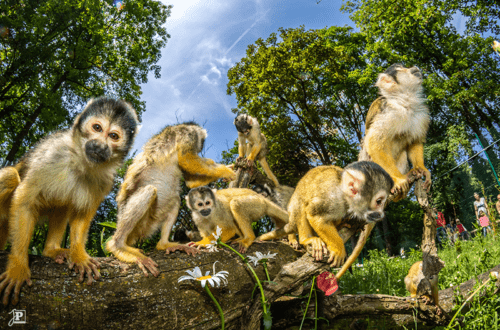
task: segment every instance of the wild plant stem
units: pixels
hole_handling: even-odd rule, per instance
[[[263,310],[263,314],[268,314],[267,309],[267,304],[265,300],[265,297],[262,284],[254,270],[248,262],[247,258],[238,252],[230,246],[222,242],[219,242],[219,244],[229,249],[238,255],[248,267],[250,269],[254,276],[259,287],[261,294],[261,303]]]
[[[462,309],[470,299],[472,299],[475,294],[491,280],[492,279],[488,279],[485,283],[482,284],[479,288],[474,291],[472,295],[469,296],[459,309],[455,314],[451,321],[450,322],[447,328],[448,329],[452,325],[454,320]]]
[[[270,278],[267,268],[267,264],[264,262],[262,263],[265,271],[266,277],[269,282],[271,281]]]
[[[221,330],[224,330],[224,324],[225,324],[223,311],[221,307],[209,289],[209,285],[207,283],[205,286],[205,290],[207,293],[209,295],[216,305],[219,311],[220,316],[221,320]]]
[[[300,325],[299,330],[301,330],[304,322],[305,320],[306,314],[308,310],[314,287],[316,276],[314,276],[313,279],[311,287],[311,289],[309,297],[304,313],[303,318]]]

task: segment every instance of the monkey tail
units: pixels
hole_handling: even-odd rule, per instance
[[[276,187],[280,186],[279,185],[279,183],[276,177],[272,172],[265,158],[264,157],[260,159],[259,160],[259,161],[267,176],[272,180]]]
[[[294,232],[290,225],[288,224],[287,224],[283,227],[264,234],[258,237],[256,240],[261,241],[266,241],[276,239],[278,239],[287,235]]]
[[[376,223],[377,222],[371,222],[366,224],[351,255],[349,257],[341,269],[335,276],[338,281],[342,276],[354,262],[359,255],[365,244],[370,234]]]

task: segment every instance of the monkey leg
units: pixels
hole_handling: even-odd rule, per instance
[[[139,249],[131,247],[129,244],[133,244],[136,240],[138,235],[135,228],[138,223],[142,221],[146,221],[153,204],[157,201],[157,191],[154,186],[149,185],[140,188],[131,196],[123,206],[119,206],[117,229],[111,240],[107,243],[106,247],[108,251],[112,252],[115,257],[121,261],[129,263],[136,263],[141,269],[146,277],[148,276],[148,270],[156,277],[159,275],[158,266],[152,259],[143,255]]]
[[[28,262],[28,256],[29,244],[33,234],[36,221],[38,217],[34,203],[30,198],[28,189],[23,189],[13,198],[9,220],[9,226],[11,230],[11,239],[12,247],[7,264],[6,271],[0,275],[0,292],[4,292],[2,301],[4,305],[8,304],[10,295],[13,289],[12,303],[15,305],[19,300],[20,289],[25,281],[30,287],[32,284],[30,277],[31,275]]]
[[[265,157],[261,157],[263,158],[259,159],[259,162],[263,169],[266,175],[272,180],[276,187],[280,186],[278,180],[271,170],[269,166]]]
[[[328,260],[332,267],[338,267],[342,265],[346,257],[346,253],[343,241],[339,235],[337,230],[334,224],[320,215],[314,215],[308,214],[307,216],[311,226],[317,234],[326,245],[327,248],[330,253],[330,256]]]
[[[392,156],[392,152],[391,148],[394,143],[391,141],[386,141],[374,136],[367,136],[365,145],[367,148],[367,152],[371,158],[371,160],[381,166],[390,175],[394,182],[394,186],[390,192],[396,195],[402,194],[404,197],[397,199],[399,200],[405,197],[409,189],[407,177],[401,173],[397,166],[396,159]]]
[[[52,258],[56,263],[60,264],[64,263],[64,260],[68,258],[69,249],[61,248],[61,244],[68,222],[66,210],[62,209],[51,210],[48,215],[49,219],[49,225],[47,237],[42,255]]]
[[[424,188],[428,191],[430,187],[431,183],[431,175],[430,171],[426,168],[424,164],[423,145],[422,143],[415,143],[408,148],[408,157],[413,166],[413,170],[416,170],[418,174],[425,176]]]

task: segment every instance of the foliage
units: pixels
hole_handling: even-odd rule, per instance
[[[147,82],[149,72],[154,72],[156,78],[160,78],[160,67],[155,64],[161,56],[160,52],[169,37],[164,26],[172,8],[154,0],[125,1],[114,6],[112,0],[49,0],[45,1],[25,0],[3,0],[0,5],[0,155],[8,163],[12,163],[41,137],[54,130],[69,125],[76,112],[89,98],[106,94],[130,101],[139,114],[146,108],[144,102],[140,101],[141,85]]]

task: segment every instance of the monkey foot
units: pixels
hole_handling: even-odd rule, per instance
[[[329,248],[330,256],[328,260],[328,263],[331,263],[331,267],[339,267],[343,265],[345,261],[346,255],[345,248],[341,247],[344,248],[339,252],[332,250],[334,249]]]
[[[179,245],[171,247],[165,249],[166,254],[169,254],[175,251],[183,251],[189,255],[191,255],[193,256],[201,253],[197,248],[186,245]]]
[[[75,273],[79,274],[78,279],[79,282],[83,282],[85,273],[87,275],[87,280],[86,284],[91,285],[94,280],[99,280],[100,276],[99,270],[100,264],[97,260],[89,257],[87,259],[80,262],[71,262],[69,266],[70,270],[71,269],[75,268]]]
[[[44,251],[43,254],[45,256],[52,258],[55,262],[59,264],[63,264],[68,258],[69,254],[69,249],[68,249],[58,248],[60,249],[56,249],[48,251]]]
[[[138,258],[136,262],[143,272],[145,277],[149,277],[148,270],[149,270],[154,277],[158,277],[159,274],[158,265],[155,261],[150,258],[146,257],[142,258]]]
[[[21,287],[25,281],[29,287],[33,284],[30,278],[30,272],[29,268],[23,266],[17,265],[13,267],[8,267],[6,271],[0,277],[0,294],[3,290],[4,292],[2,301],[5,306],[9,304],[9,297],[13,289],[14,289],[11,303],[14,305],[18,304]]]
[[[307,249],[310,254],[314,257],[316,261],[322,261],[324,255],[328,255],[328,250],[325,243],[318,237],[314,237],[307,239],[303,244],[307,246]]]
[[[290,241],[286,242],[295,250],[300,250],[300,245],[297,240],[293,241],[288,240]]]

